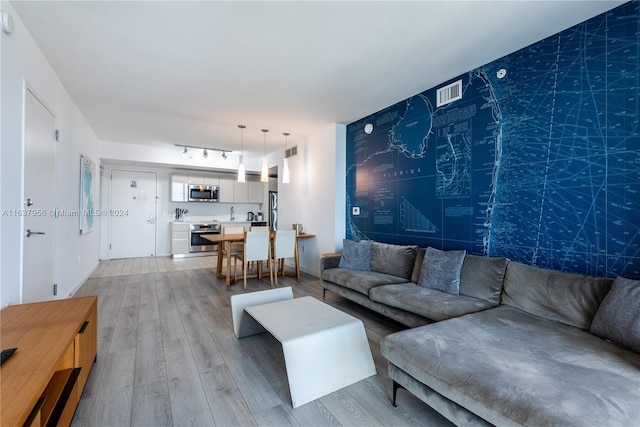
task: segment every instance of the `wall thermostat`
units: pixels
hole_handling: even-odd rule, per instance
[[[2,11],[1,14],[1,20],[2,30],[7,34],[12,34],[15,28],[14,22],[12,17],[8,12]]]
[[[352,216],[353,214],[355,216],[360,215],[360,208],[358,207],[352,207]]]
[[[373,131],[373,125],[371,123],[367,123],[364,127],[364,132],[367,134],[371,134]]]

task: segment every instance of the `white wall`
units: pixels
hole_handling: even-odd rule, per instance
[[[346,125],[332,124],[308,137],[305,142],[298,144],[298,154],[289,158],[290,176],[290,184],[282,183],[280,173],[278,185],[279,211],[279,229],[289,228],[295,223],[302,223],[305,231],[318,237],[299,241],[301,269],[305,272],[316,276],[320,275],[320,258],[323,253],[332,252],[342,249],[342,239],[345,234],[345,159]],[[282,171],[283,159],[279,159],[278,170]]]
[[[79,201],[79,169],[80,153],[89,156],[97,165],[99,144],[97,138],[64,88],[48,62],[9,3],[2,1],[2,9],[12,15],[15,23],[15,32],[10,35],[1,33],[1,121],[0,136],[1,140],[0,173],[0,210],[23,209],[23,155],[24,151],[23,124],[25,88],[28,84],[53,110],[61,137],[56,150],[56,175],[50,178],[55,181],[56,207],[77,210]],[[99,245],[99,231],[80,236],[77,216],[56,219],[55,258],[55,281],[58,285],[58,298],[69,296],[91,273],[98,263]],[[0,218],[0,249],[0,307],[21,302],[22,240],[22,221],[20,217],[5,215]]]

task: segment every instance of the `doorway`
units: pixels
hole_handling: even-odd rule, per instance
[[[22,303],[50,300],[54,297],[55,218],[52,213],[54,206],[56,142],[55,133],[55,114],[28,88],[25,97],[25,142],[23,180],[23,195],[24,207],[21,211],[23,218],[22,277]]]
[[[109,217],[109,259],[152,257],[156,256],[157,184],[157,173],[149,172],[122,170],[112,170],[110,178],[110,194],[109,211],[104,213]]]

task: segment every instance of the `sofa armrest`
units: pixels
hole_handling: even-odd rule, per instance
[[[323,271],[327,269],[333,268],[337,268],[338,267],[341,256],[341,254],[327,254],[321,257],[321,261],[320,270]]]

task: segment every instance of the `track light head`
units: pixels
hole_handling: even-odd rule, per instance
[[[222,158],[226,160],[227,158],[226,152],[224,150],[222,153]]]
[[[204,149],[203,154],[203,158],[206,158],[204,159],[208,158],[208,154],[207,149]]]

